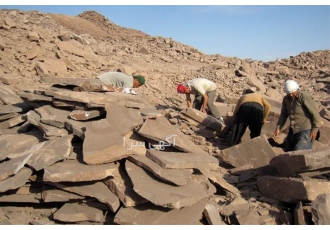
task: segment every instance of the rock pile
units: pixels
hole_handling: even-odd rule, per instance
[[[141,32],[115,25],[98,13],[91,11],[84,12],[76,17],[2,9],[0,15],[0,126],[0,224],[7,224],[169,224],[276,225],[285,224],[329,224],[330,174],[330,99],[329,50],[302,53],[297,56],[266,63],[217,55],[206,55],[194,48],[163,37],[152,37]],[[184,98],[176,93],[176,84],[195,77],[204,77],[216,82],[218,86],[216,104],[228,126],[236,102],[244,88],[250,87],[265,95],[272,106],[268,124],[264,125],[261,136],[250,140],[247,132],[241,144],[229,148],[227,127],[210,116],[194,109],[186,109]],[[316,101],[322,120],[322,127],[312,150],[308,150],[284,153],[280,142],[275,142],[271,137],[278,118],[283,95],[282,84],[288,78],[295,78],[300,84],[302,89],[310,92]],[[146,85],[139,88],[137,96],[102,87],[97,92],[75,91],[77,87],[88,84],[91,88],[99,84],[94,78],[102,72],[119,70],[129,74],[139,73],[147,77]],[[287,135],[284,131],[281,135],[282,143]]]

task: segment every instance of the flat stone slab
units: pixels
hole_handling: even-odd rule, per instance
[[[64,159],[68,158],[69,156],[72,152],[72,146],[71,142],[73,137],[73,135],[66,135],[68,136],[61,137],[57,137],[51,140],[45,141],[34,145],[26,152],[31,153],[32,153],[32,155],[27,163],[27,165],[31,166],[34,170],[38,171],[44,168]]]
[[[143,203],[149,202],[148,200],[144,198],[139,195],[133,190],[133,186],[127,173],[125,169],[125,165],[121,163],[119,167],[115,169],[113,173],[113,177],[110,177],[102,181],[109,187],[109,188],[120,200],[124,205],[126,207],[131,207],[136,206]]]
[[[45,124],[59,128],[65,128],[65,123],[69,118],[69,116],[70,112],[68,111],[56,108],[50,105],[44,105],[44,106],[37,108],[34,111],[38,113],[40,116],[40,122],[44,124]]]
[[[39,128],[39,129],[43,131],[44,135],[45,138],[50,139],[56,137],[66,136],[69,134],[67,130],[63,128],[59,128],[51,125],[46,124],[41,122],[41,117],[36,111],[32,110],[27,113],[27,121]]]
[[[26,80],[26,79],[18,75],[14,74],[3,74],[1,75],[0,76],[0,81],[1,81],[6,84],[8,85],[15,84],[16,84],[22,81]]]
[[[45,203],[52,202],[69,202],[73,200],[82,200],[86,198],[86,197],[73,193],[64,191],[59,189],[54,189],[53,187],[47,186],[49,187],[44,188],[41,194],[43,202],[47,202]]]
[[[229,183],[223,178],[223,174],[219,173],[220,172],[211,171],[210,169],[206,168],[202,169],[200,169],[200,170],[204,176],[205,176],[214,183],[218,185],[227,191],[232,193],[234,196],[235,197],[240,197],[240,192],[236,187]]]
[[[100,164],[107,163],[119,160],[130,156],[134,152],[127,150],[126,146],[123,145],[124,138],[120,135],[117,130],[112,127],[106,119],[101,119],[103,120],[94,121],[88,124],[86,128],[84,141],[83,146],[83,161],[88,164]]]
[[[330,168],[330,151],[329,146],[325,146],[317,149],[306,150],[302,150],[287,152],[278,156],[277,156],[270,160],[270,165],[275,168],[280,176],[285,177],[293,177],[301,172],[306,171],[316,170],[324,168]]]
[[[215,118],[196,109],[192,108],[188,108],[184,110],[183,109],[182,113],[187,116],[204,125],[207,127],[219,131],[223,130],[225,125]]]
[[[33,145],[39,143],[39,138],[33,135],[21,134],[3,134],[1,135],[0,136],[0,150],[1,148],[0,155],[0,161],[4,160],[8,157],[9,158],[14,158],[25,155],[25,151],[29,150]]]
[[[53,214],[54,219],[57,220],[64,222],[78,222],[85,221],[102,222],[106,219],[105,218],[102,210],[90,206],[86,204],[70,203],[65,203],[60,209]]]
[[[178,209],[189,206],[206,197],[209,195],[204,185],[195,182],[191,182],[186,185],[179,186],[175,186],[163,183],[155,178],[152,174],[148,173],[140,167],[129,161],[125,161],[125,167],[127,172],[132,182],[134,191],[151,202],[156,205],[173,209]]]
[[[103,93],[84,92],[64,91],[57,91],[53,93],[54,98],[57,99],[62,100],[79,102],[89,104],[87,103],[96,104],[103,106],[107,103],[109,103],[113,101],[113,98],[108,97]]]
[[[261,194],[267,197],[279,200],[283,202],[294,203],[301,201],[311,201],[315,200],[318,195],[325,193],[330,193],[330,185],[329,181],[316,179],[308,178],[304,180],[300,178],[287,178],[281,177],[263,176],[257,180],[257,185]]]
[[[32,155],[32,153],[30,153],[7,161],[0,163],[0,181],[1,181],[11,176],[16,174],[21,168],[23,168],[26,163],[30,158]]]
[[[59,108],[68,109],[77,110],[81,110],[88,109],[88,107],[83,103],[72,101],[66,101],[55,99],[57,100],[53,101],[53,105]]]
[[[104,115],[105,113],[105,111],[101,110],[91,110],[87,111],[83,110],[73,110],[69,115],[70,118],[74,120],[83,121],[90,120],[96,118],[97,118]]]
[[[204,154],[208,155],[208,154],[184,135],[179,129],[174,127],[165,117],[161,116],[154,119],[146,119],[141,128],[136,132],[140,135],[154,141],[158,142],[161,150],[165,149],[167,147],[173,147],[182,151],[192,153],[200,154]],[[156,146],[152,146],[153,149]]]
[[[87,125],[88,127],[90,122],[91,123],[95,121],[84,121],[68,120],[70,121],[66,121],[65,124],[66,129],[72,133],[74,135],[82,139],[83,140],[85,139],[85,135],[84,133],[86,129]]]
[[[30,105],[24,102],[22,102],[20,103],[4,105],[0,105],[0,115],[15,113],[21,113],[26,112],[31,109],[33,109],[34,108]]]
[[[0,130],[11,128],[23,123],[27,120],[27,118],[25,114],[23,115],[18,115],[9,119],[5,121],[0,123]]]
[[[69,85],[76,86],[80,86],[87,81],[91,83],[91,84],[96,83],[101,83],[103,82],[98,79],[94,79],[78,78],[73,78],[55,77],[42,77],[41,80],[46,83],[49,83],[55,85],[60,85],[65,86]]]
[[[140,109],[128,108],[122,105],[114,104],[107,104],[105,105],[106,115],[107,113],[106,118],[112,128],[117,130],[117,132],[121,135],[123,135],[134,129],[134,127],[143,125],[143,118],[140,114]]]
[[[111,163],[98,165],[89,165],[81,163],[76,160],[68,160],[56,163],[48,167],[44,168],[44,172],[43,179],[44,181],[57,182],[74,182],[93,181],[100,180],[105,178],[109,176],[113,176],[113,172],[118,166],[118,164]]]
[[[22,186],[26,183],[33,172],[30,168],[24,167],[13,176],[10,177],[4,180],[0,181],[0,192],[5,192],[9,190],[16,189]]]
[[[312,201],[311,206],[311,210],[313,218],[315,225],[330,225],[330,193],[325,193],[317,196],[315,200]]]
[[[15,117],[19,115],[18,114],[17,112],[13,112],[3,113],[0,111],[0,115],[0,119],[1,123],[7,121],[7,120]],[[0,109],[1,111],[1,108],[4,108],[0,106]]]
[[[5,193],[0,195],[0,202],[9,203],[29,203],[36,204],[41,203],[41,191],[40,187],[33,186],[30,184],[26,183],[26,184],[14,190],[8,191]]]
[[[150,203],[144,204],[134,207],[125,208],[125,207],[120,208],[115,217],[114,222],[121,225],[197,225],[203,217],[203,212],[207,202],[206,198],[197,202],[190,206],[179,209],[168,210],[162,207],[157,206]]]
[[[116,212],[117,210],[120,206],[120,202],[117,196],[111,192],[111,191],[105,183],[99,181],[93,182],[65,182],[61,183],[53,182],[47,182],[47,184],[49,184],[53,186],[64,190],[70,192],[75,193],[82,196],[94,197],[95,198],[102,203],[106,204],[112,212]]]
[[[266,136],[264,135],[252,139],[242,143],[223,150],[221,152],[219,155],[223,161],[235,167],[246,165],[251,165],[255,168],[262,167],[268,165],[271,159],[276,156],[275,152],[270,145]]]
[[[63,91],[59,91],[53,92],[53,97],[56,99],[68,101],[72,101],[84,103],[94,105],[98,105],[101,107],[103,107],[108,103],[123,101],[127,101],[139,103],[144,103],[145,100],[141,97],[137,95],[133,95],[120,92],[109,92],[105,93],[99,92],[84,92],[86,91],[80,92],[69,91],[61,90]]]
[[[8,87],[0,85],[0,100],[6,104],[8,105],[20,103],[24,103],[23,99],[18,96],[15,91],[14,91]]]
[[[23,98],[28,101],[34,102],[38,102],[42,101],[51,102],[53,101],[53,98],[48,96],[32,93],[22,92],[18,94],[21,98]]]
[[[330,145],[330,127],[329,125],[327,126],[324,125],[319,128],[320,135],[318,141],[323,144],[328,145]]]
[[[168,182],[172,183],[176,185],[184,185],[188,183],[191,179],[190,176],[192,175],[193,171],[193,170],[189,168],[179,169],[169,169],[165,167],[161,167],[160,165],[156,163],[152,160],[147,157],[143,156],[133,156],[135,155],[128,157],[128,161],[129,160],[137,165],[138,165],[152,173],[158,178],[167,182]]]
[[[214,169],[218,168],[219,164],[219,163],[218,159],[210,155],[200,154],[189,153],[171,152],[160,151],[154,150],[149,150],[148,148],[146,156],[155,162],[162,167],[168,169],[185,169],[189,168],[193,169],[193,168],[197,169],[206,167],[207,168]]]
[[[211,203],[207,203],[206,205],[203,213],[205,217],[210,225],[226,225],[223,220],[222,220],[218,210],[217,209],[215,205]]]

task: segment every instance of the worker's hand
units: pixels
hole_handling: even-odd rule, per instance
[[[317,135],[317,133],[315,132],[311,132],[311,133],[310,137],[312,141],[316,139]]]
[[[202,112],[205,113],[207,113],[205,108],[202,108]]]
[[[269,123],[269,121],[265,120],[263,120],[263,124]]]
[[[273,134],[273,138],[276,139],[278,136],[280,132],[281,131],[277,128],[276,128]]]

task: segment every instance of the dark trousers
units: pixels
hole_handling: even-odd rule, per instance
[[[259,103],[253,102],[248,102],[241,105],[235,117],[235,121],[234,125],[232,129],[232,134],[230,142],[230,146],[232,146],[240,143],[241,139],[245,132],[247,128],[248,127],[250,131],[250,135],[251,139],[260,136],[263,123],[263,107]]]
[[[311,131],[312,130],[305,130],[294,134],[291,128],[290,127],[285,143],[285,152],[289,151],[304,150],[308,149],[312,149],[313,142],[312,141],[310,137]]]

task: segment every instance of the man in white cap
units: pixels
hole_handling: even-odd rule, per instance
[[[320,117],[318,111],[314,102],[311,96],[306,92],[300,91],[297,83],[293,80],[287,80],[284,84],[284,91],[287,95],[283,98],[281,112],[276,128],[274,132],[274,138],[277,137],[281,129],[284,125],[288,117],[290,121],[290,128],[285,143],[285,152],[289,151],[293,151],[307,149],[311,149],[313,143],[312,141],[316,139],[318,130],[320,126]]]

